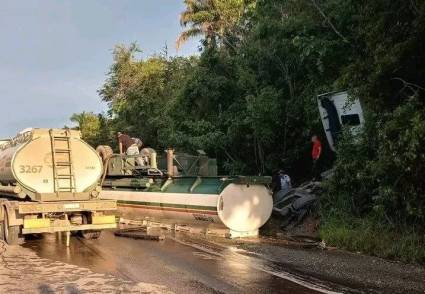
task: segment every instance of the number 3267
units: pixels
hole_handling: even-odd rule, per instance
[[[20,165],[20,173],[40,173],[42,169],[42,166],[38,165],[30,166],[32,165]]]

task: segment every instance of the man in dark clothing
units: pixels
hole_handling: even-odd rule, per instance
[[[124,154],[131,155],[139,155],[139,149],[137,144],[136,141],[126,134],[119,132],[117,134],[120,154]],[[143,166],[144,164],[142,159],[138,156],[136,156],[136,161],[139,166]]]
[[[129,136],[126,134],[119,132],[118,131],[117,135],[119,147],[119,151],[121,155],[122,154],[127,153],[128,149],[132,147],[131,146],[135,145],[135,141]]]
[[[313,135],[311,139],[312,144],[313,142],[312,153],[313,166],[312,170],[313,176],[313,181],[322,179],[321,178],[320,173],[320,159],[322,151],[322,146],[320,141],[317,135]]]

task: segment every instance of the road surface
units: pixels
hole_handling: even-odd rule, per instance
[[[69,248],[64,246],[65,238],[58,234],[47,234],[39,239],[27,240],[24,247],[33,251],[42,259],[73,265],[77,268],[86,268],[92,272],[118,278],[124,281],[142,285],[155,285],[162,290],[158,292],[191,293],[292,293],[296,294],[307,293],[333,293],[341,290],[331,286],[290,274],[277,265],[257,257],[242,253],[230,246],[225,246],[200,240],[186,235],[170,234],[162,241],[137,240],[113,236],[112,232],[104,231],[99,240],[86,240],[73,237]]]

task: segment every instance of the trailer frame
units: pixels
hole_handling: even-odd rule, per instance
[[[97,199],[92,200],[43,202],[12,200],[8,198],[0,198],[0,239],[5,239],[10,245],[23,243],[23,235],[32,234],[63,232],[67,232],[67,245],[69,245],[69,236],[71,231],[94,231],[106,229],[113,229],[117,227],[115,214],[110,213],[117,210],[117,206],[116,201]],[[82,224],[77,224],[73,223],[72,216],[81,216]],[[8,236],[11,232],[15,236]],[[87,223],[82,223],[85,218]]]

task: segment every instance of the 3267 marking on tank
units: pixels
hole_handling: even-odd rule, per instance
[[[116,202],[112,200],[103,200],[99,198],[101,188],[98,183],[102,174],[103,164],[95,150],[82,140],[78,131],[66,129],[28,129],[21,132],[15,138],[0,141],[0,196],[5,197],[0,199],[0,224],[1,230],[0,237],[12,244],[22,242],[22,235],[49,232],[67,232],[67,244],[69,240],[69,232],[74,231],[80,232],[84,237],[97,238],[101,229],[116,228],[115,217],[112,213],[116,210]]]

